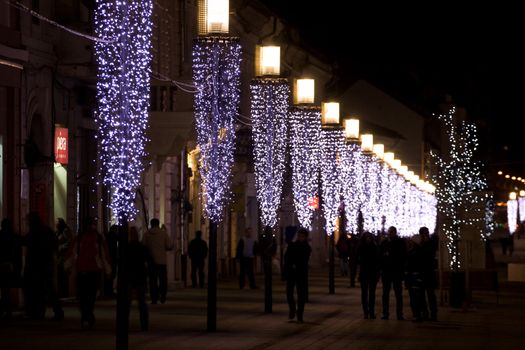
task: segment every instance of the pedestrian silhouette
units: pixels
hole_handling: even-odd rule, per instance
[[[190,243],[188,247],[188,254],[191,261],[191,268],[192,288],[196,288],[197,284],[197,273],[199,280],[199,287],[202,288],[204,287],[204,263],[208,253],[208,247],[206,243],[202,238],[202,231],[196,231],[196,236]]]
[[[252,238],[251,229],[247,228],[245,231],[245,236],[239,240],[236,250],[236,257],[239,261],[240,265],[239,284],[240,289],[244,289],[246,277],[248,277],[249,285],[251,289],[256,289],[257,287],[255,283],[254,274],[254,260],[256,253],[258,249],[258,242]]]
[[[139,240],[139,235],[136,227],[132,226],[129,229],[129,243],[127,249],[127,261],[126,268],[128,285],[129,289],[128,293],[129,299],[129,306],[128,311],[131,310],[131,305],[134,293],[136,296],[140,317],[141,331],[147,331],[149,327],[149,318],[148,307],[146,301],[147,271],[147,265],[149,258],[148,250]]]
[[[361,288],[361,301],[364,317],[366,319],[375,319],[376,317],[375,310],[376,288],[379,278],[379,251],[375,239],[372,234],[368,232],[364,232],[361,237],[357,250],[357,262],[359,265],[359,280]]]
[[[52,306],[54,313],[53,319],[58,320],[63,319],[64,315],[57,292],[55,280],[56,280],[56,267],[58,247],[58,243],[54,231],[50,228],[42,223],[38,213],[32,212],[27,215],[29,230],[27,235],[23,237],[22,241],[26,248],[26,256],[24,274],[24,280],[26,307],[26,315],[31,318],[38,319],[45,319],[46,303],[49,302]]]
[[[311,248],[307,241],[308,237],[308,230],[304,228],[300,228],[297,232],[297,237],[296,241],[289,243],[284,256],[284,260],[283,277],[286,281],[286,292],[289,309],[289,319],[292,320],[297,316],[297,321],[302,324],[304,315],[304,307],[306,302],[308,286],[308,264],[311,253]],[[294,297],[295,288],[297,293],[297,304]]]
[[[12,318],[11,288],[14,288],[20,279],[21,267],[21,249],[19,236],[14,233],[11,221],[6,218],[1,221],[0,240],[0,291],[1,295],[0,304],[0,318],[8,319]]]

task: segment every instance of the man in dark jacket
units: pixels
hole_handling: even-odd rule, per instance
[[[42,319],[45,317],[46,305],[46,298],[52,304],[54,313],[54,319],[59,320],[63,319],[64,315],[58,296],[54,281],[56,274],[56,259],[58,248],[58,243],[55,234],[52,229],[42,223],[38,213],[32,211],[28,216],[29,232],[23,239],[23,243],[27,248],[25,267],[24,273],[25,285],[26,307],[28,316],[33,318]]]
[[[196,231],[196,237],[190,243],[188,247],[188,254],[191,261],[191,268],[192,288],[196,288],[197,284],[197,271],[199,278],[199,287],[202,288],[204,287],[204,262],[207,256],[208,252],[208,247],[206,243],[202,238],[202,231]]]
[[[287,299],[289,307],[289,319],[294,319],[297,315],[297,322],[303,323],[304,306],[306,301],[308,277],[308,264],[311,253],[311,248],[307,241],[308,235],[308,230],[304,228],[300,228],[297,232],[297,240],[289,244],[284,257],[284,277],[287,283],[286,288]],[[297,288],[297,306],[294,297],[294,288]]]
[[[12,308],[10,296],[11,289],[19,279],[21,270],[21,249],[19,240],[19,236],[14,233],[10,219],[3,219],[1,223],[0,238],[0,290],[1,294],[0,305],[0,318],[10,319],[12,316]]]
[[[437,321],[437,303],[435,291],[437,284],[436,272],[435,269],[437,265],[436,258],[437,244],[438,246],[437,237],[435,234],[431,238],[427,227],[421,227],[419,233],[421,242],[420,246],[421,254],[421,270],[423,286],[422,295],[422,319],[429,319],[432,321]],[[427,308],[427,299],[428,301],[428,305],[429,311]]]
[[[129,229],[129,242],[127,250],[127,277],[129,288],[129,293],[128,293],[130,307],[132,301],[132,297],[135,291],[136,292],[140,317],[141,331],[147,331],[149,326],[149,314],[146,299],[147,263],[149,259],[148,249],[140,242],[138,232],[136,227],[132,226]],[[132,308],[128,308],[129,311]]]
[[[390,291],[393,286],[396,300],[396,315],[398,320],[403,320],[403,308],[402,285],[406,261],[406,246],[404,240],[397,235],[397,229],[392,226],[388,230],[388,237],[380,244],[381,270],[381,276],[383,288],[382,302],[383,310],[382,320],[388,320],[389,316],[389,305]]]
[[[379,278],[379,255],[378,248],[374,236],[368,232],[364,232],[361,237],[357,251],[357,260],[360,267],[359,279],[361,290],[361,301],[365,320],[366,319],[376,319],[375,308],[376,292],[376,288]]]

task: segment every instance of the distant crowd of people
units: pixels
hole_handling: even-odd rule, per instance
[[[0,317],[12,318],[11,287],[23,287],[25,314],[28,318],[41,319],[45,317],[46,305],[52,305],[54,320],[65,318],[60,299],[69,295],[71,271],[75,271],[77,296],[81,317],[81,328],[91,329],[95,322],[94,306],[101,289],[105,295],[113,296],[118,273],[118,257],[119,227],[113,225],[104,236],[99,232],[96,218],[88,218],[78,234],[74,235],[63,219],[58,219],[55,231],[43,224],[36,212],[28,215],[28,232],[24,235],[14,234],[12,223],[7,219],[2,220],[0,235],[0,282],[1,290]],[[350,278],[350,287],[355,287],[358,280],[361,290],[361,303],[365,319],[376,319],[376,290],[378,282],[382,281],[382,319],[390,319],[390,295],[392,289],[395,296],[395,318],[403,321],[403,285],[408,292],[413,321],[437,320],[436,285],[436,261],[437,239],[426,227],[421,227],[416,238],[406,239],[399,237],[395,227],[390,227],[386,235],[374,235],[366,231],[361,235],[341,235],[336,245],[341,263],[341,273]],[[148,330],[149,320],[146,298],[148,286],[151,304],[165,303],[167,295],[167,251],[173,250],[173,243],[165,228],[160,227],[159,219],[151,219],[149,228],[140,240],[138,229],[132,225],[128,229],[127,262],[125,272],[131,304],[132,296],[136,296],[139,308],[141,330]],[[308,299],[308,265],[312,249],[308,242],[308,230],[301,228],[295,233],[295,239],[288,239],[281,273],[286,285],[286,295],[289,307],[289,319],[303,322],[305,305]],[[254,262],[257,255],[275,255],[276,243],[270,239],[263,242],[256,240],[248,227],[237,243],[236,256],[240,266],[239,288],[257,289],[254,273]],[[191,261],[191,284],[193,288],[204,288],[204,264],[208,254],[208,245],[202,238],[202,232],[197,231],[194,239],[188,244],[188,255]],[[22,247],[25,247],[25,260],[22,259]]]
[[[53,320],[61,320],[65,318],[60,298],[70,296],[70,277],[74,270],[77,297],[81,318],[81,326],[84,330],[93,328],[95,321],[94,309],[96,300],[101,291],[101,285],[106,296],[113,296],[118,272],[118,255],[119,227],[113,225],[104,236],[98,230],[97,218],[88,217],[79,233],[75,236],[63,219],[57,219],[55,232],[43,223],[37,213],[33,212],[27,215],[28,231],[25,235],[16,234],[9,219],[2,219],[0,234],[0,317],[4,319],[12,319],[13,305],[10,292],[14,288],[23,288],[25,318],[34,319],[45,319],[47,304],[53,308]],[[147,281],[152,304],[165,303],[167,294],[167,251],[173,250],[173,243],[165,228],[161,228],[158,219],[153,219],[149,222],[151,226],[140,241],[138,229],[133,226],[128,227],[127,263],[123,272],[126,277],[130,306],[132,301],[132,296],[136,296],[139,307],[141,330],[148,330],[149,320],[146,299]],[[207,249],[206,243],[199,237],[190,246],[192,259],[197,267],[201,268],[199,283],[203,284],[202,262],[198,262],[206,257]]]

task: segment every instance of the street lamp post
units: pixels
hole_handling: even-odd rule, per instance
[[[280,78],[280,46],[257,46],[255,58],[256,77],[250,83],[251,103],[252,130],[254,145],[254,153],[255,173],[257,196],[259,204],[261,221],[264,227],[262,237],[264,270],[265,276],[265,304],[264,310],[267,314],[272,312],[272,284],[271,261],[273,252],[275,248],[273,229],[278,220],[277,212],[280,205],[285,167],[285,156],[287,137],[287,118],[289,106],[289,95],[290,91],[287,79]]]
[[[241,47],[238,38],[229,36],[229,0],[199,0],[199,37],[193,41],[193,78],[197,91],[194,99],[197,136],[197,142],[200,152],[201,193],[204,204],[204,214],[209,220],[208,290],[207,301],[207,330],[211,332],[216,331],[217,305],[217,225],[223,219],[224,209],[230,197],[231,170],[234,162],[235,130],[234,120],[239,108],[240,94],[240,73]]]
[[[325,219],[325,225],[326,233],[330,239],[329,262],[329,294],[335,294],[334,248],[335,244],[334,240],[335,226],[339,213],[341,188],[340,175],[341,152],[344,144],[344,136],[342,127],[339,124],[339,103],[335,102],[326,102],[322,104],[321,119],[321,168],[322,206]]]
[[[110,208],[119,227],[118,276],[116,331],[116,348],[120,350],[128,348],[129,306],[126,272],[127,222],[135,217],[137,211],[135,207],[136,189],[140,186],[141,176],[144,166],[146,135],[148,120],[150,85],[152,18],[153,0],[133,0],[125,1],[99,0],[96,4],[94,15],[94,26],[99,40],[95,44],[95,55],[97,63],[97,113],[98,133],[97,138],[103,175],[103,182],[111,191]]]

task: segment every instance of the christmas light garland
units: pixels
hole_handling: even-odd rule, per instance
[[[342,193],[345,207],[346,223],[346,228],[347,232],[358,234],[358,219],[364,198],[363,189],[364,191],[364,181],[363,156],[360,148],[357,143],[348,143],[343,146],[342,158],[343,157],[340,177]]]
[[[521,196],[518,198],[519,216],[519,222],[525,222],[525,197]]]
[[[320,152],[322,200],[322,205],[324,217],[326,222],[325,225],[327,235],[332,235],[334,232],[341,202],[341,183],[340,176],[342,157],[342,152],[344,144],[344,135],[342,130],[338,128],[323,128],[321,131],[321,145]]]
[[[517,216],[518,212],[518,201],[514,199],[512,199],[507,201],[507,214],[509,233],[513,234],[516,230],[518,220]]]
[[[364,179],[364,188],[362,193],[364,197],[362,200],[363,206],[362,210],[363,218],[363,226],[364,230],[369,232],[374,233],[381,229],[380,192],[381,188],[380,177],[379,178],[381,172],[380,165],[377,158],[371,154],[363,154],[362,157],[363,161]]]
[[[318,146],[320,141],[321,123],[321,112],[318,107],[302,106],[298,106],[290,108],[290,146],[293,186],[294,207],[301,226],[310,229],[311,226],[314,209],[309,206],[309,200],[317,196],[318,192],[319,162],[319,151]]]
[[[240,77],[241,47],[237,38],[214,37],[203,37],[195,40],[193,47],[193,78],[196,89],[194,104],[196,121],[197,141],[200,151],[199,168],[202,180],[202,195],[205,216],[215,222],[220,222],[223,216],[224,207],[230,198],[230,184],[231,172],[234,161],[235,135],[235,118],[238,111],[240,96]]]
[[[95,31],[99,40],[95,42],[95,54],[98,68],[97,83],[97,97],[98,103],[97,114],[99,149],[100,157],[103,167],[103,181],[112,191],[110,206],[118,224],[125,220],[132,220],[136,214],[135,201],[136,188],[140,187],[140,179],[144,166],[146,136],[145,131],[147,127],[150,96],[150,80],[152,17],[152,0],[123,1],[97,0],[94,17]]]
[[[287,119],[289,104],[290,88],[286,79],[274,78],[257,78],[252,81],[250,86],[251,98],[252,131],[254,144],[254,151],[255,173],[257,196],[259,203],[262,225],[272,227],[277,224],[277,212],[280,205],[285,167],[285,157],[287,138]]]

